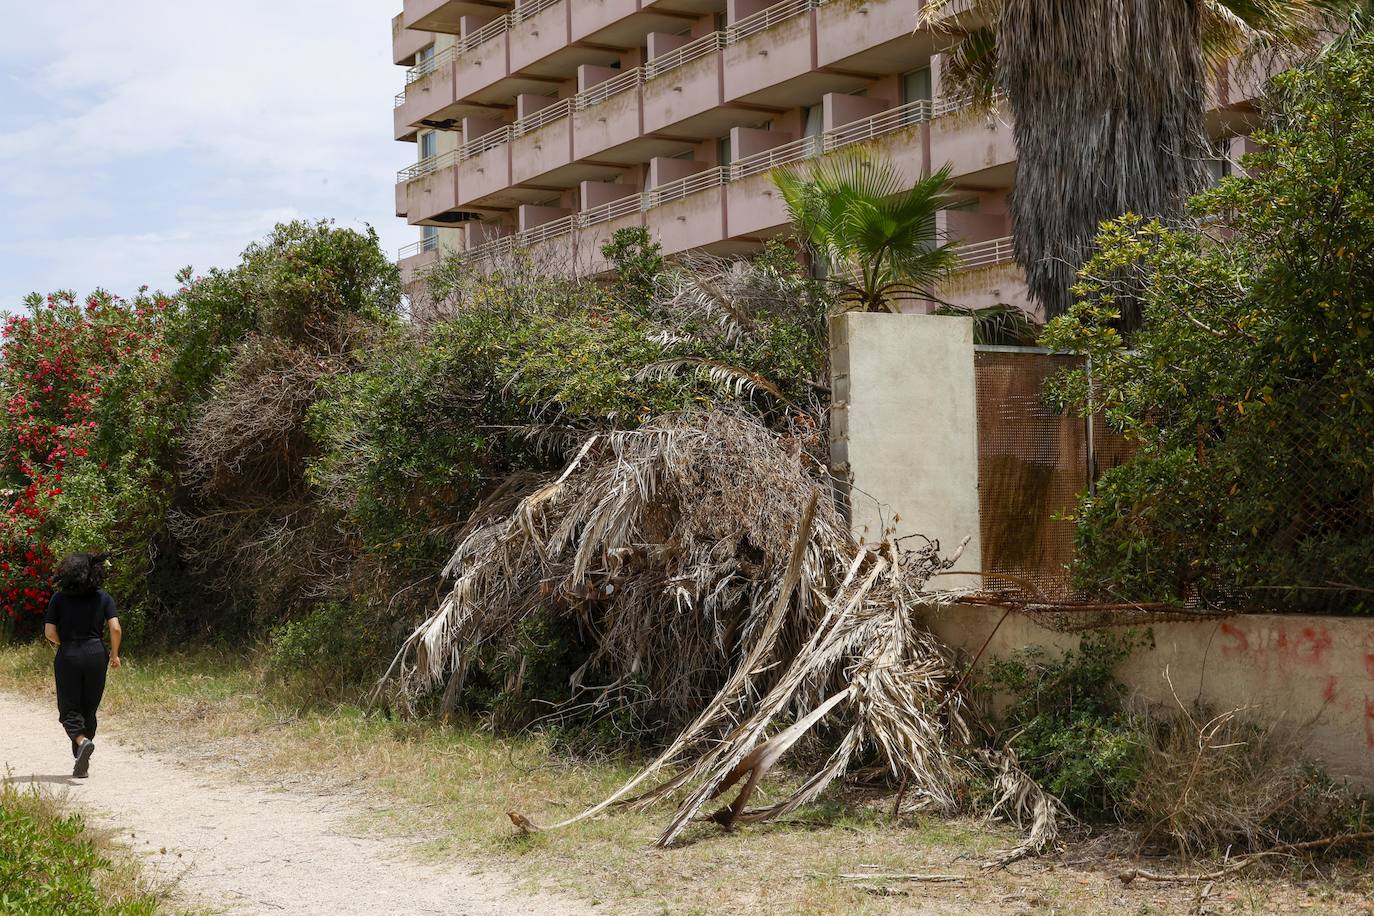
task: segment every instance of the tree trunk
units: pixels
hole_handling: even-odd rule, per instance
[[[1101,222],[1128,212],[1165,218],[1179,213],[1188,196],[1202,188],[1207,143],[1205,134],[1206,70],[1202,53],[1200,0],[1006,0],[998,27],[999,81],[1009,94],[1017,150],[1016,185],[1010,199],[1017,261],[1026,269],[1030,292],[1053,318],[1071,305],[1070,289]]]

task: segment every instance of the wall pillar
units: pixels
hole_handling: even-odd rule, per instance
[[[966,536],[969,540],[955,570],[976,571],[982,567],[979,528],[977,425],[972,321],[967,318],[849,312],[831,318],[832,414],[832,467],[843,488],[847,488],[851,523],[856,536],[869,543],[891,536],[921,535],[938,540],[943,553],[949,556]],[[943,575],[931,583],[934,588],[978,587],[980,575]]]

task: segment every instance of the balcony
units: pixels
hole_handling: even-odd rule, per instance
[[[463,17],[475,17],[490,18],[494,13],[500,14],[509,9],[510,4],[501,0],[404,0],[402,19],[404,28],[450,34],[461,34]]]
[[[726,132],[732,124],[721,121],[728,110],[723,108],[723,55],[726,43],[726,32],[715,32],[650,59],[643,67],[644,79],[642,91],[646,132],[671,131],[687,135],[706,136]]]
[[[397,174],[397,203],[398,215],[405,215],[411,225],[449,225],[454,221],[452,216],[458,208],[458,159],[456,150],[420,161]]]
[[[680,29],[684,24],[681,14],[667,13],[638,9],[642,5],[636,0],[577,0],[577,11],[571,24],[571,41],[584,42],[606,46],[627,48],[642,45],[646,33],[657,30],[671,32]]]
[[[623,155],[624,148],[642,137],[642,115],[640,87],[643,77],[642,68],[636,68],[602,80],[577,94],[572,115],[573,158],[577,160],[595,157],[627,165],[642,161],[643,156]],[[615,150],[622,150],[622,155],[616,156]],[[597,71],[598,75],[605,76],[607,72]],[[592,68],[583,68],[584,73]]]
[[[821,5],[820,0],[783,0],[738,20],[727,27],[724,57],[724,97],[727,102],[739,102],[777,108],[788,108],[803,105],[827,91],[847,91],[864,87],[865,80],[855,75],[818,71],[815,10]]]
[[[829,0],[818,7],[816,13],[817,61],[820,67],[834,67],[871,74],[875,76],[911,70],[914,61],[925,60],[943,44],[948,44],[952,36],[941,36],[929,31],[915,32],[915,10],[921,4],[906,0],[861,0],[857,2],[840,2]]]
[[[989,113],[967,110],[964,100],[943,99],[938,102],[930,131],[929,161],[937,166],[949,163],[955,166],[950,179],[960,185],[986,188],[1009,187],[1014,179],[1016,152],[1008,106],[1005,101],[999,101]]]
[[[398,266],[400,270],[402,287],[408,289],[421,280],[438,265],[441,258],[440,244],[437,237],[430,237],[402,247],[398,253]]]
[[[393,62],[398,65],[410,66],[414,64],[416,56],[421,49],[433,43],[434,39],[433,33],[407,29],[402,26],[402,15],[397,15],[392,21]]]

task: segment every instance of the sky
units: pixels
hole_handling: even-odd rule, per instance
[[[403,87],[403,70],[390,62],[390,18],[401,8],[370,0],[120,0],[0,1],[0,310],[18,310],[26,293],[67,289],[85,293],[99,287],[128,297],[142,285],[172,290],[180,267],[234,266],[242,249],[284,219],[329,217],[342,227],[375,226],[388,254],[419,236],[394,215],[394,175],[415,156],[414,146],[391,139],[391,99]]]

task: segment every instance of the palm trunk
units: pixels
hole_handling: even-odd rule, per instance
[[[1016,257],[1026,270],[1030,292],[1052,318],[1071,305],[1070,289],[1101,222],[1128,212],[1165,217],[1179,213],[1186,198],[1202,187],[1205,132],[1206,69],[1201,49],[1201,0],[1006,0],[998,27],[999,81],[1009,94],[1018,156],[1016,186],[1010,200]]]

